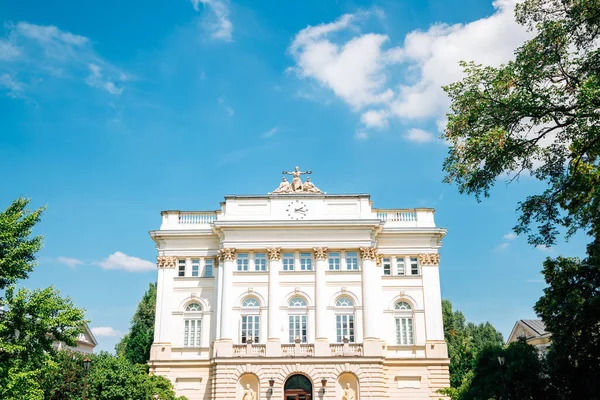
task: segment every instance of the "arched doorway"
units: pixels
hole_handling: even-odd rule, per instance
[[[312,400],[312,384],[309,378],[305,376],[300,374],[296,374],[289,377],[286,381],[284,387],[284,400]]]

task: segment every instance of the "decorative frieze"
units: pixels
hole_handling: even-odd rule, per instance
[[[278,261],[281,260],[281,248],[268,248],[267,251],[268,255],[270,260],[274,261]]]
[[[325,247],[322,247],[318,248],[314,248],[315,259],[318,260],[326,260],[327,258],[327,248]]]
[[[361,256],[362,260],[369,260],[376,261],[377,257],[377,251],[376,247],[366,247],[364,248],[360,248]]]
[[[157,267],[160,269],[164,268],[165,269],[172,268],[176,268],[177,261],[177,257],[171,256],[158,256],[157,259]]]
[[[220,249],[218,253],[219,261],[234,261],[236,249],[234,248],[222,248],[224,249]]]
[[[440,255],[436,253],[430,253],[428,254],[419,254],[419,263],[422,265],[433,265],[438,266],[440,261]]]

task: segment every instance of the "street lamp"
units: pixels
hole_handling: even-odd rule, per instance
[[[507,400],[506,392],[505,375],[504,371],[505,369],[505,357],[503,356],[498,356],[497,358],[499,364],[501,368],[501,376],[502,388],[503,394],[502,392],[501,400]]]
[[[91,362],[91,360],[86,356],[83,361],[84,371],[85,371],[84,380],[83,396],[83,400],[86,400],[87,398],[86,394],[87,388],[87,382],[88,372]]]
[[[322,390],[323,396],[326,392],[326,388],[327,380],[326,378],[322,378],[321,381],[322,386]]]

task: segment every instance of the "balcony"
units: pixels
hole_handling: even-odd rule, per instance
[[[363,355],[363,345],[356,343],[345,343],[341,344],[329,344],[329,354],[323,354],[320,356],[339,357],[355,357]],[[314,344],[298,343],[292,344],[281,344],[281,350],[280,357],[315,357],[315,349]],[[262,344],[239,344],[233,345],[233,357],[266,357],[266,345]]]

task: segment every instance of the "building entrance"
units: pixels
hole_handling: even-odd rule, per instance
[[[312,383],[307,377],[303,375],[297,374],[289,377],[286,381],[284,387],[284,400],[312,400]]]

